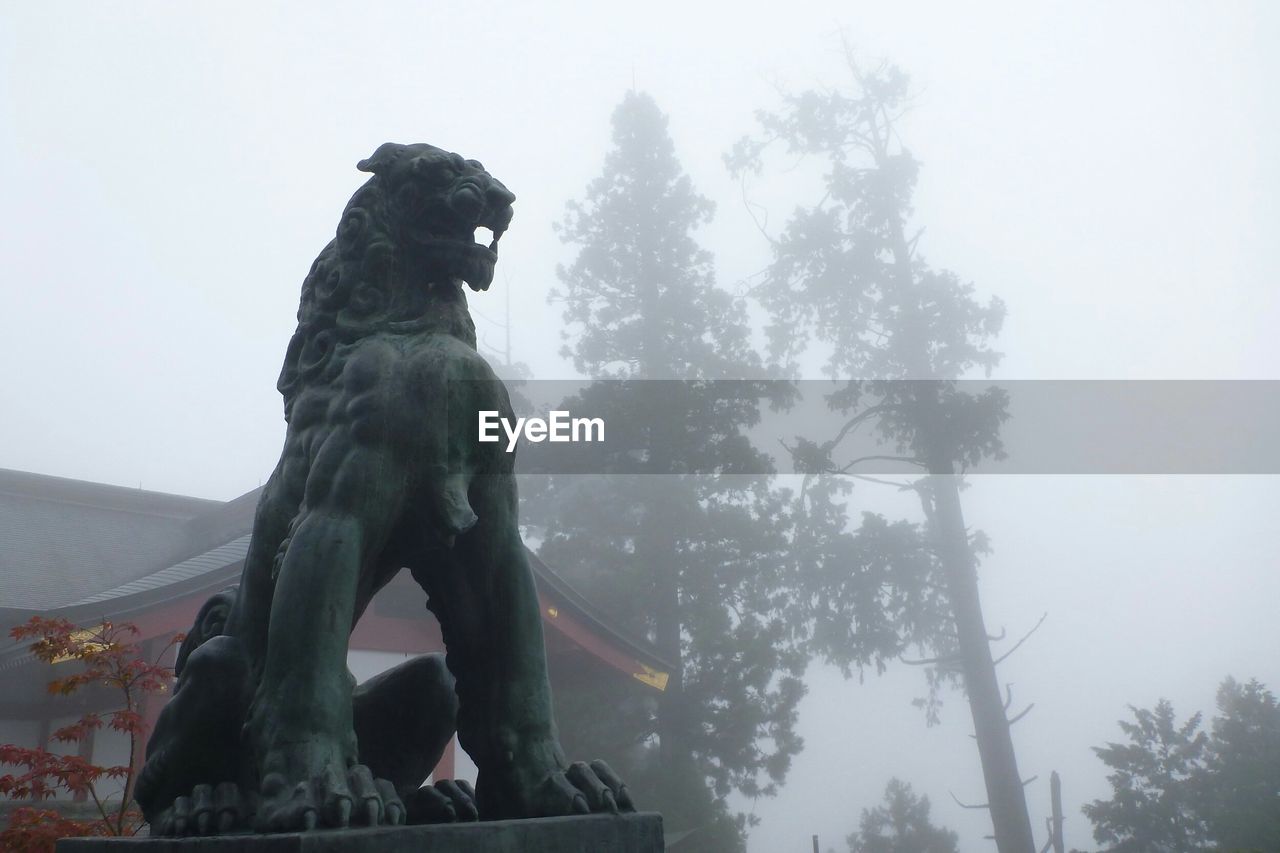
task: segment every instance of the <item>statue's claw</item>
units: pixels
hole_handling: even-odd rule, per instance
[[[539,791],[539,804],[538,813],[547,816],[582,814],[589,814],[591,810],[586,796],[570,782],[565,772],[556,771],[544,779]]]
[[[408,822],[414,824],[462,822],[471,822],[479,819],[474,790],[465,780],[440,780],[432,786],[419,787],[410,795],[408,805]]]
[[[172,822],[172,833],[177,836],[185,835],[190,825],[190,819],[191,799],[186,796],[180,796],[175,799],[172,809],[173,811]]]
[[[366,765],[354,765],[348,772],[348,786],[358,806],[356,817],[357,822],[370,826],[387,825],[399,825],[404,822],[405,808],[392,783],[385,779],[375,778]]]
[[[213,793],[212,786],[205,784],[195,786],[191,798],[191,815],[195,824],[194,835],[207,835],[211,832],[213,820]]]
[[[463,822],[472,822],[480,819],[474,791],[469,783],[465,780],[450,780],[446,779],[435,782],[435,788],[447,797],[451,802],[458,821]]]
[[[403,825],[406,821],[406,806],[397,793],[393,784],[385,779],[375,779],[374,783],[381,798],[383,808],[382,815],[384,823],[390,825]]]
[[[617,811],[624,812],[635,812],[635,807],[625,784],[622,780],[604,761],[598,759],[591,762],[589,766],[595,775],[606,787],[606,794],[614,801]]]
[[[194,787],[190,796],[180,796],[152,822],[152,834],[158,836],[207,836],[236,832],[247,828],[251,814],[251,809],[235,783],[223,782],[215,786],[203,784]]]
[[[374,778],[365,765],[354,765],[343,776],[329,767],[309,781],[299,782],[287,793],[284,777],[278,773],[268,774],[262,783],[263,802],[259,809],[257,824],[260,831],[271,832],[307,831],[319,827],[345,828],[355,824],[372,826],[401,824],[404,820],[405,807],[388,781]]]
[[[257,829],[261,832],[281,832],[305,830],[316,827],[318,818],[317,807],[309,785],[305,782],[298,783],[292,790],[286,792],[287,783],[281,774],[269,774],[263,781],[262,789],[263,801],[257,816]]]
[[[571,764],[565,774],[568,781],[585,796],[586,803],[590,812],[598,812],[607,811],[613,813],[617,812],[616,800],[607,786],[585,762],[578,761]]]
[[[530,740],[523,744],[521,752],[504,766],[481,768],[480,802],[485,820],[562,816],[581,814],[635,812],[635,807],[625,783],[604,761],[566,763],[558,743],[553,738],[539,742]],[[511,774],[505,780],[499,773],[505,769]]]
[[[554,772],[544,780],[540,796],[542,814],[569,814],[634,812],[635,808],[625,784],[611,768],[602,761],[597,760],[590,763],[575,762],[562,772]]]

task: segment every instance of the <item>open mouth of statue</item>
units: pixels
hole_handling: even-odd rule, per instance
[[[418,239],[418,243],[425,248],[436,249],[449,249],[466,251],[471,250],[481,250],[496,257],[500,238],[503,233],[487,225],[477,225],[470,234],[464,234],[444,236],[423,236]]]
[[[487,246],[488,251],[492,252],[496,257],[498,244],[501,233],[488,226],[481,225],[476,228],[473,237],[473,241],[475,245],[484,245],[484,237],[492,237]]]
[[[430,258],[436,270],[464,281],[475,291],[487,290],[492,282],[498,253],[498,245],[502,232],[488,226],[481,225],[475,227],[472,232],[455,236],[431,236],[419,241],[420,246]]]
[[[498,244],[501,234],[494,232],[485,226],[478,226],[472,236],[431,237],[421,241],[421,245],[429,249],[458,253],[477,253],[482,256],[496,259],[498,252]]]

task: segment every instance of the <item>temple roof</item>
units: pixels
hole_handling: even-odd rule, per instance
[[[179,557],[188,546],[188,527],[193,518],[222,506],[220,502],[0,469],[0,609],[16,608],[41,611],[60,607],[134,580]]]
[[[226,503],[0,469],[0,619],[0,671],[23,664],[29,657],[25,645],[6,642],[8,629],[37,613],[59,615],[79,624],[107,619],[135,621],[174,602],[211,594],[237,582],[248,546],[260,488]],[[546,623],[579,643],[602,639],[596,654],[624,656],[643,670],[634,676],[662,690],[671,667],[647,642],[623,635],[563,578],[530,552],[530,561]],[[646,673],[661,679],[660,687]]]

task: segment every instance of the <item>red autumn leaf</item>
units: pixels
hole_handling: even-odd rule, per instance
[[[77,743],[105,725],[129,736],[132,754],[140,754],[144,748],[148,726],[139,711],[145,694],[166,692],[173,676],[171,668],[142,659],[140,646],[124,639],[140,635],[138,627],[128,623],[116,624],[105,620],[95,627],[80,628],[63,618],[35,617],[9,631],[14,639],[30,641],[29,650],[44,663],[70,669],[48,683],[49,694],[69,696],[84,686],[99,684],[116,692],[123,708],[104,715],[90,713],[52,733],[52,740]],[[0,743],[0,764],[18,768],[18,772],[0,776],[0,797],[41,801],[59,793],[86,794],[97,802],[96,785],[107,778],[132,790],[134,769],[126,765],[103,767],[77,755],[58,755],[45,750]],[[135,835],[144,823],[141,813],[129,802],[93,820],[71,820],[48,808],[19,807],[10,812],[8,827],[0,832],[0,850],[53,851],[56,838],[74,835]],[[178,634],[161,653],[162,658],[182,637]]]

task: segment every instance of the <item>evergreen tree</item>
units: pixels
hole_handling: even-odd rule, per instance
[[[769,478],[734,473],[769,471],[768,461],[743,435],[759,419],[761,400],[750,394],[723,394],[715,379],[762,375],[760,360],[751,348],[744,304],[715,285],[712,259],[691,234],[712,215],[712,203],[698,195],[677,162],[665,118],[648,95],[631,92],[613,114],[613,147],[581,203],[571,203],[559,233],[578,250],[572,263],[560,269],[557,292],[568,326],[565,351],[580,372],[605,381],[592,384],[561,408],[603,416],[611,431],[626,430],[643,453],[600,457],[595,476],[548,475],[531,481],[523,513],[540,543],[540,554],[629,631],[653,641],[675,670],[656,702],[565,691],[557,699],[563,737],[573,752],[599,754],[620,767],[642,807],[661,810],[670,831],[696,830],[700,850],[742,850],[745,818],[729,816],[724,800],[732,790],[752,797],[773,794],[802,744],[794,729],[805,659],[795,645],[782,583],[789,540],[788,496],[772,489]],[[601,702],[610,702],[617,724],[599,724]],[[718,473],[712,476],[672,473],[680,470]]]
[[[1108,777],[1113,789],[1112,799],[1095,801],[1082,808],[1094,825],[1094,837],[1120,853],[1158,853],[1202,850],[1239,851],[1280,851],[1280,705],[1273,694],[1255,679],[1243,684],[1227,677],[1217,694],[1218,711],[1208,734],[1199,731],[1200,713],[1178,726],[1170,703],[1162,699],[1153,710],[1131,708],[1136,721],[1119,723],[1131,742],[1093,750],[1114,772]]]
[[[958,853],[958,837],[955,832],[933,825],[929,820],[930,804],[927,796],[915,796],[910,785],[895,778],[887,784],[884,805],[862,811],[859,832],[851,834],[847,839],[850,853]]]
[[[825,167],[822,199],[795,211],[773,244],[773,260],[753,292],[770,314],[769,335],[773,357],[794,373],[806,349],[815,344],[825,349],[825,370],[831,377],[874,377],[846,383],[828,400],[844,424],[835,434],[799,437],[792,453],[803,470],[818,475],[859,472],[858,459],[839,458],[843,439],[869,425],[891,449],[864,462],[892,456],[927,473],[909,486],[919,495],[925,524],[894,525],[868,514],[850,541],[828,505],[844,488],[817,480],[805,518],[815,532],[802,536],[816,651],[846,668],[884,662],[910,648],[922,649],[932,664],[929,714],[936,714],[938,685],[952,676],[961,677],[971,711],[997,845],[1001,853],[1033,853],[1035,847],[1006,712],[980,603],[976,565],[985,540],[967,531],[960,499],[960,473],[984,457],[1003,455],[998,429],[1007,415],[1005,394],[993,389],[978,395],[966,394],[952,381],[975,370],[990,370],[1000,358],[989,343],[1001,326],[1005,310],[999,299],[979,302],[972,285],[927,264],[908,228],[919,164],[900,140],[897,125],[907,102],[908,78],[892,65],[865,72],[850,58],[851,88],[788,96],[780,113],[758,113],[762,134],[741,141],[726,159],[732,171],[743,176],[762,172],[765,151],[778,142],[794,155],[819,158]]]
[[[1203,816],[1202,796],[1207,736],[1198,730],[1202,715],[1196,714],[1179,726],[1170,702],[1162,699],[1153,710],[1130,707],[1135,719],[1118,723],[1129,738],[1129,743],[1113,743],[1093,750],[1113,772],[1108,777],[1114,793],[1110,800],[1096,800],[1082,808],[1094,827],[1094,838],[1114,853],[1188,853],[1208,849],[1209,835]]]
[[[1255,679],[1243,684],[1228,677],[1219,688],[1217,699],[1219,714],[1213,721],[1207,748],[1207,758],[1201,786],[1202,811],[1212,838],[1224,850],[1280,850],[1280,707],[1275,696]]]

